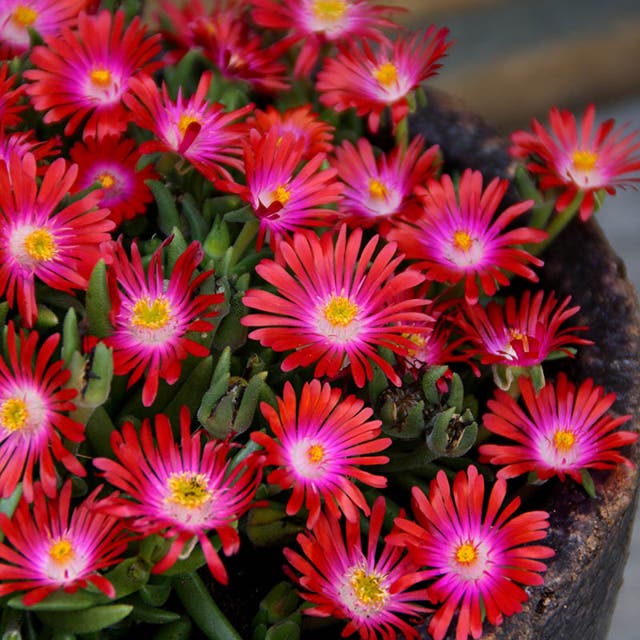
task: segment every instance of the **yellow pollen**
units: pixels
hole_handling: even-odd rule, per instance
[[[5,429],[12,432],[22,429],[25,425],[28,419],[29,415],[26,404],[22,399],[14,397],[6,400],[0,406],[0,422]]]
[[[74,551],[71,542],[64,538],[54,543],[49,550],[49,555],[56,563],[67,563],[73,559]]]
[[[473,243],[473,239],[468,233],[464,231],[459,230],[455,232],[453,238],[453,243],[454,247],[463,251],[468,251],[472,247]]]
[[[190,472],[173,473],[169,478],[167,484],[170,494],[167,500],[188,508],[196,508],[211,499],[212,493],[207,486],[207,477],[203,474]]]
[[[312,7],[312,11],[318,19],[326,21],[337,21],[343,16],[347,9],[347,3],[343,0],[314,0]]]
[[[324,316],[332,326],[339,326],[346,327],[352,322],[358,312],[358,305],[352,302],[348,298],[341,296],[333,296],[324,308]]]
[[[46,261],[51,259],[56,255],[57,249],[53,235],[47,229],[37,229],[28,234],[24,240],[24,247],[29,256],[35,260],[40,261]]]
[[[369,192],[371,197],[381,199],[385,197],[388,193],[386,186],[380,181],[376,179],[372,178],[369,182]]]
[[[529,336],[515,329],[509,329],[510,338],[510,342],[518,341],[522,343],[522,347],[525,352],[529,352],[529,344],[528,340]]]
[[[478,558],[476,548],[472,544],[467,542],[461,545],[456,551],[455,556],[455,560],[460,564],[468,565],[473,563]]]
[[[188,115],[181,115],[178,124],[178,128],[182,136],[184,136],[189,126],[193,123],[200,123],[200,120],[196,117]]]
[[[278,202],[284,206],[289,200],[291,196],[291,192],[284,186],[278,186],[272,194],[273,200]]]
[[[111,173],[105,172],[98,175],[97,178],[100,183],[104,189],[110,189],[115,185],[116,181],[114,177]]]
[[[376,68],[373,73],[374,78],[384,87],[388,87],[396,81],[398,76],[397,67],[391,62],[386,62]]]
[[[585,150],[577,150],[573,153],[572,160],[574,169],[580,171],[586,172],[591,171],[595,168],[598,158],[597,154],[591,151]]]
[[[324,450],[322,446],[318,444],[313,444],[315,445],[310,446],[306,453],[307,453],[308,460],[312,463],[316,464],[322,461],[324,457]]]
[[[107,87],[111,82],[111,73],[108,69],[100,68],[94,70],[90,72],[89,76],[94,85],[101,87]]]
[[[146,297],[138,300],[133,307],[132,325],[149,329],[159,329],[165,326],[169,321],[171,317],[171,307],[169,302],[166,298],[162,297],[157,298],[152,301]]]
[[[12,14],[12,19],[15,24],[20,27],[29,27],[34,23],[38,16],[38,12],[32,8],[24,5],[19,5]]]
[[[554,435],[554,443],[557,450],[566,452],[570,450],[573,446],[575,442],[575,435],[570,431],[562,430],[558,430]]]
[[[378,606],[384,604],[388,594],[387,590],[381,586],[382,576],[374,574],[369,574],[363,569],[356,569],[350,579],[350,584],[353,589],[355,595],[362,604]]]

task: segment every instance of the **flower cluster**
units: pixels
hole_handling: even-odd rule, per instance
[[[533,489],[521,512],[513,478],[533,484],[571,482],[595,491],[589,471],[633,465],[622,450],[638,439],[622,427],[631,417],[615,413],[616,398],[593,379],[572,380],[547,361],[573,357],[593,343],[573,298],[538,287],[545,249],[572,219],[593,215],[604,193],[640,181],[640,137],[609,122],[597,126],[591,105],[579,126],[574,116],[553,108],[549,131],[534,120],[531,131],[512,134],[512,157],[523,163],[514,184],[474,169],[453,170],[446,150],[411,129],[410,115],[426,103],[424,83],[440,69],[451,45],[446,27],[407,31],[395,21],[398,11],[366,0],[220,0],[210,9],[198,0],[179,6],[166,0],[152,30],[131,3],[98,0],[6,0],[0,9],[0,606],[20,611],[28,632],[42,637],[57,633],[118,637],[145,625],[162,625],[166,637],[188,637],[193,624],[210,637],[299,638],[316,624],[371,640],[423,637],[440,640],[454,627],[457,640],[481,637],[484,627],[519,612],[557,552],[544,543],[552,518]],[[19,618],[7,613],[0,624],[6,636]]]

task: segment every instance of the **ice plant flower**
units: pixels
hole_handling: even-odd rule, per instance
[[[58,158],[48,166],[39,186],[36,180],[38,172],[34,155],[27,152],[21,159],[13,154],[8,164],[0,162],[0,292],[5,295],[10,307],[17,306],[25,326],[32,326],[38,315],[35,288],[36,279],[53,289],[67,292],[86,289],[90,272],[100,257],[100,244],[111,239],[108,232],[115,226],[108,218],[109,210],[96,208],[101,196],[100,191],[94,191],[57,211],[63,199],[69,192],[77,176],[77,165],[68,166],[63,158]]]
[[[509,295],[503,306],[495,301],[490,301],[485,309],[477,304],[466,309],[467,320],[462,318],[460,325],[471,344],[469,352],[480,357],[482,364],[501,364],[509,366],[527,367],[539,365],[555,352],[560,351],[567,355],[573,355],[567,347],[588,344],[593,342],[579,337],[575,332],[588,330],[585,326],[561,326],[580,310],[579,306],[569,306],[572,297],[568,296],[560,303],[553,292],[545,296],[545,292],[540,290],[532,294],[531,290],[526,290],[519,299]]]
[[[346,521],[344,533],[337,518],[323,512],[313,528],[296,536],[302,553],[288,548],[284,549],[285,557],[293,569],[288,571],[298,584],[301,597],[312,604],[302,610],[305,614],[323,618],[330,617],[348,621],[341,635],[345,637],[357,632],[363,640],[392,639],[400,637],[417,640],[420,636],[416,623],[429,609],[425,606],[426,589],[420,586],[422,575],[403,550],[386,542],[378,549],[385,512],[385,498],[378,497],[372,508],[366,545],[363,549],[359,520]]]
[[[431,484],[428,498],[419,487],[412,488],[412,509],[414,520],[401,517],[394,519],[395,530],[388,539],[392,543],[408,547],[411,557],[423,570],[423,577],[432,581],[428,589],[428,600],[439,605],[429,624],[428,631],[433,640],[443,640],[457,610],[456,640],[465,640],[469,637],[481,638],[483,613],[491,624],[500,625],[504,617],[518,613],[528,597],[522,586],[541,585],[544,579],[539,574],[547,569],[541,560],[555,555],[547,546],[527,544],[545,539],[549,523],[549,514],[543,511],[526,512],[512,517],[520,504],[520,498],[515,498],[502,508],[507,489],[505,480],[498,480],[493,484],[484,514],[485,481],[473,465],[457,474],[451,488],[445,472],[440,470]]]
[[[302,146],[302,158],[309,160],[319,153],[328,153],[334,148],[332,143],[334,127],[321,119],[312,111],[310,105],[303,105],[299,107],[291,108],[281,112],[269,104],[264,111],[256,109],[247,120],[247,126],[256,129],[263,135],[273,128],[277,130],[280,138],[288,133],[295,136],[296,146]]]
[[[96,457],[93,461],[108,482],[124,492],[107,498],[100,503],[100,509],[127,520],[130,528],[145,535],[159,534],[172,541],[169,551],[153,568],[153,573],[161,573],[174,565],[187,546],[199,541],[212,574],[217,581],[227,584],[227,573],[219,555],[207,535],[214,531],[219,536],[225,556],[239,551],[240,539],[236,529],[238,520],[252,505],[262,472],[260,456],[249,456],[232,468],[229,455],[233,446],[227,441],[206,439],[203,446],[203,430],[191,433],[191,416],[184,406],[180,415],[180,437],[175,440],[169,419],[161,414],[156,416],[154,429],[148,419],[144,419],[140,432],[128,421],[122,428],[122,433],[114,431],[111,437],[112,448],[117,460]]]
[[[422,138],[416,136],[404,152],[396,146],[389,154],[382,153],[376,156],[373,146],[366,138],[360,138],[355,146],[347,141],[335,150],[335,159],[332,163],[345,186],[339,209],[348,225],[370,227],[376,225],[382,236],[396,218],[416,218],[422,213],[423,207],[413,191],[417,186],[426,183],[427,179],[435,177],[437,167],[438,147],[434,146],[424,151]]]
[[[64,28],[70,28],[74,27],[80,12],[86,8],[88,0],[3,0],[0,10],[0,59],[9,59],[27,52],[31,46],[31,36],[29,30],[33,29],[41,37],[57,36]]]
[[[32,501],[34,496],[34,471],[37,465],[41,484],[41,490],[51,499],[56,493],[56,473],[54,458],[70,472],[80,477],[85,475],[85,470],[64,442],[79,443],[84,440],[84,425],[69,418],[67,413],[76,408],[72,401],[78,391],[65,387],[71,375],[62,360],[51,361],[61,336],[57,334],[50,335],[40,346],[38,333],[34,331],[27,335],[23,332],[17,335],[14,323],[9,322],[7,334],[7,358],[0,358],[0,497],[6,498],[12,494],[18,483],[22,482],[23,494],[28,501]]]
[[[336,212],[328,207],[337,202],[342,189],[341,183],[337,181],[335,168],[320,169],[326,157],[322,152],[304,163],[303,149],[294,135],[286,133],[281,135],[277,128],[272,128],[262,136],[255,128],[250,131],[249,141],[245,142],[244,165],[246,185],[229,182],[222,188],[239,195],[246,202],[250,204],[260,225],[257,243],[259,249],[265,237],[273,248],[286,233],[311,227],[328,226],[335,220]]]
[[[99,513],[94,509],[97,489],[78,505],[71,509],[71,496],[72,482],[67,480],[58,494],[46,497],[36,482],[33,506],[23,497],[20,501],[12,518],[0,512],[0,524],[5,540],[0,545],[0,597],[19,591],[26,591],[21,601],[28,606],[36,604],[52,593],[60,589],[67,593],[72,593],[91,584],[112,599],[116,594],[115,588],[99,571],[120,561],[123,553],[126,549],[126,535],[123,522],[112,515]]]
[[[204,254],[199,242],[194,242],[178,257],[167,283],[161,261],[163,249],[172,239],[168,239],[152,254],[146,273],[136,241],[131,244],[131,261],[128,257],[121,241],[111,244],[112,254],[107,275],[111,305],[110,320],[114,331],[103,340],[107,345],[113,348],[114,371],[116,375],[128,375],[129,388],[144,376],[142,399],[144,406],[150,406],[155,399],[160,378],[172,385],[180,378],[182,361],[190,354],[199,357],[209,356],[209,348],[189,337],[189,332],[209,332],[213,325],[208,319],[218,313],[212,306],[223,302],[223,294],[199,294],[198,289],[212,274],[211,270],[194,276]]]
[[[26,90],[35,109],[44,112],[43,121],[47,123],[65,122],[64,135],[71,135],[82,125],[83,138],[93,137],[100,140],[107,134],[122,134],[129,124],[122,98],[127,94],[130,80],[142,71],[152,73],[160,65],[152,60],[160,52],[159,35],[146,36],[146,30],[137,16],[125,28],[125,13],[120,10],[113,14],[105,10],[95,15],[79,14],[77,30],[64,29],[59,36],[45,39],[45,45],[35,47],[31,55],[31,61],[35,68],[24,72],[24,77],[31,81]]]
[[[238,169],[243,167],[239,157],[242,153],[241,140],[246,132],[245,126],[237,122],[251,111],[252,104],[227,113],[222,104],[209,102],[206,98],[213,75],[206,71],[200,77],[195,93],[189,98],[184,97],[180,87],[176,100],[171,100],[164,82],[161,90],[150,76],[143,75],[130,81],[131,95],[125,97],[125,103],[132,113],[133,121],[139,126],[153,133],[156,139],[142,143],[139,148],[141,153],[173,152],[187,159],[204,175],[212,179],[219,177],[231,178],[229,172],[224,165]]]
[[[17,131],[12,133],[7,132],[4,127],[0,124],[0,162],[8,164],[12,154],[22,158],[25,154],[30,153],[34,156],[39,174],[46,172],[46,164],[43,160],[59,156],[58,141],[54,138],[50,138],[42,142],[36,139],[32,130],[24,132]]]
[[[21,112],[26,109],[26,105],[19,104],[20,99],[24,92],[24,86],[20,85],[14,88],[16,76],[10,75],[8,62],[0,64],[0,126],[7,128],[20,124],[22,120]]]
[[[256,327],[248,336],[278,352],[291,351],[280,364],[284,372],[315,363],[314,376],[336,377],[342,370],[348,370],[356,385],[362,387],[373,375],[372,363],[377,364],[388,379],[399,387],[401,379],[394,369],[377,351],[378,347],[385,347],[397,353],[405,353],[413,344],[404,335],[412,323],[421,324],[430,319],[422,310],[428,301],[409,297],[413,289],[425,278],[415,270],[398,271],[403,257],[397,254],[394,243],[387,244],[374,256],[380,238],[374,235],[362,249],[362,229],[357,229],[347,236],[347,227],[342,224],[335,240],[333,233],[326,232],[319,238],[313,233],[296,233],[291,240],[279,243],[277,260],[264,259],[256,268],[257,273],[267,282],[275,287],[276,293],[251,288],[242,300],[246,306],[257,311],[242,318],[242,325]]]
[[[252,18],[259,25],[268,29],[280,29],[288,31],[294,40],[304,40],[302,48],[296,57],[294,72],[296,76],[309,76],[318,58],[322,45],[326,43],[339,44],[347,44],[359,39],[378,41],[385,40],[383,28],[397,28],[396,24],[389,19],[390,12],[402,10],[395,7],[379,5],[371,5],[367,0],[303,0],[293,3],[276,0],[252,0],[253,9]]]
[[[493,400],[488,401],[489,412],[483,416],[483,424],[491,432],[508,439],[506,444],[483,444],[479,450],[481,461],[501,466],[497,477],[508,479],[529,472],[534,472],[543,481],[557,475],[562,481],[567,475],[582,484],[581,469],[612,469],[619,464],[634,465],[620,453],[619,449],[636,441],[639,434],[617,429],[630,419],[629,415],[615,416],[609,411],[616,399],[615,393],[605,393],[603,387],[595,385],[592,379],[587,379],[576,387],[561,371],[554,385],[548,381],[537,395],[529,378],[520,378],[519,383],[524,409],[506,392],[497,389]]]
[[[282,398],[277,398],[277,410],[263,402],[260,408],[276,438],[259,431],[252,432],[251,438],[267,450],[265,465],[278,467],[268,475],[267,481],[284,489],[293,489],[287,505],[287,515],[293,515],[299,512],[303,505],[308,509],[307,528],[313,528],[317,522],[322,504],[328,513],[339,519],[341,512],[352,522],[359,518],[359,510],[368,515],[369,509],[364,496],[353,480],[379,488],[386,486],[386,478],[363,470],[363,466],[386,464],[388,456],[377,455],[391,444],[390,438],[381,438],[381,420],[370,420],[373,411],[353,395],[343,398],[340,390],[315,380],[303,386],[298,403],[292,384],[286,381]]]
[[[414,267],[425,270],[429,279],[449,284],[464,283],[464,295],[467,302],[474,305],[478,300],[481,290],[489,296],[494,295],[499,286],[509,284],[508,271],[535,282],[539,279],[529,265],[541,266],[543,262],[517,245],[539,242],[547,238],[546,232],[524,226],[507,230],[511,223],[532,207],[534,201],[526,201],[515,204],[495,215],[509,184],[507,180],[493,179],[483,191],[483,177],[479,171],[465,170],[459,182],[458,195],[450,175],[443,175],[440,180],[431,180],[420,193],[426,213],[412,223],[398,223],[388,234],[389,239],[397,242],[400,248],[410,258],[418,260]]]
[[[144,181],[158,177],[150,164],[138,171],[136,166],[141,157],[134,140],[115,136],[106,136],[99,142],[93,138],[77,142],[69,151],[70,157],[78,166],[78,177],[72,188],[72,193],[89,188],[93,184],[100,184],[102,195],[99,205],[110,210],[109,218],[117,225],[144,213],[153,196]]]
[[[322,104],[339,112],[354,108],[359,116],[368,116],[369,130],[374,133],[378,131],[381,115],[388,106],[391,110],[391,120],[394,126],[409,114],[409,95],[426,79],[436,74],[441,65],[439,61],[446,53],[452,42],[447,41],[448,29],[442,28],[438,30],[432,25],[426,29],[412,34],[400,34],[392,44],[388,41],[381,42],[375,50],[368,45],[343,47],[337,57],[327,59],[319,74],[316,85]]]
[[[595,195],[600,189],[614,195],[616,188],[624,188],[640,181],[640,138],[637,131],[629,131],[626,125],[614,130],[615,122],[612,118],[595,127],[595,108],[592,104],[587,106],[581,122],[577,123],[574,115],[569,111],[552,108],[549,115],[550,132],[534,118],[531,125],[532,131],[517,131],[511,135],[512,144],[510,151],[513,156],[527,161],[527,168],[533,174],[538,176],[540,187],[544,190],[558,188],[561,192],[556,202],[556,210],[563,212],[579,194],[584,194],[579,209],[580,219],[587,220],[595,209]]]

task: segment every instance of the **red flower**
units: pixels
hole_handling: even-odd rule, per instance
[[[24,85],[20,85],[15,88],[13,86],[16,80],[16,76],[9,74],[9,63],[0,64],[0,125],[7,128],[20,124],[22,121],[21,113],[27,106],[18,103],[23,93],[24,89]]]
[[[78,31],[65,30],[57,37],[46,38],[46,46],[36,46],[31,55],[31,61],[36,68],[25,71],[24,76],[33,82],[26,89],[36,110],[45,111],[44,123],[66,121],[65,135],[72,135],[84,120],[83,138],[93,137],[101,140],[106,134],[120,134],[126,130],[128,120],[123,102],[131,78],[141,71],[152,72],[161,64],[150,60],[160,52],[159,34],[146,38],[146,29],[136,16],[125,29],[125,13],[118,10],[114,15],[105,10],[94,16],[83,13],[78,17]]]
[[[569,111],[552,108],[549,115],[551,132],[547,131],[536,119],[532,121],[532,133],[524,131],[515,132],[511,137],[513,144],[510,151],[514,157],[531,160],[526,164],[529,171],[539,176],[540,186],[543,190],[558,188],[562,191],[556,202],[556,209],[561,212],[566,209],[580,192],[584,196],[580,205],[580,219],[587,220],[594,211],[596,191],[603,190],[613,195],[618,187],[623,188],[640,181],[640,140],[636,131],[629,132],[626,125],[614,131],[615,121],[610,119],[602,123],[594,131],[595,107],[590,104],[586,110],[579,128],[575,116]]]

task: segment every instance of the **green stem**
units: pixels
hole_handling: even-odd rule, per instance
[[[257,235],[261,223],[257,220],[252,220],[245,223],[233,245],[232,253],[229,267],[233,267],[237,263],[244,253],[247,248]]]
[[[405,152],[408,146],[409,140],[409,136],[408,117],[404,117],[397,125],[395,131],[395,139],[396,145],[401,151],[403,153]]]
[[[172,581],[175,592],[193,621],[210,640],[243,640],[239,634],[216,604],[206,586],[196,572],[176,576]]]
[[[550,222],[546,229],[549,235],[547,239],[534,245],[530,245],[528,249],[532,255],[540,255],[555,239],[568,225],[575,216],[578,211],[584,196],[583,192],[578,192],[573,200],[565,210],[552,217]]]

